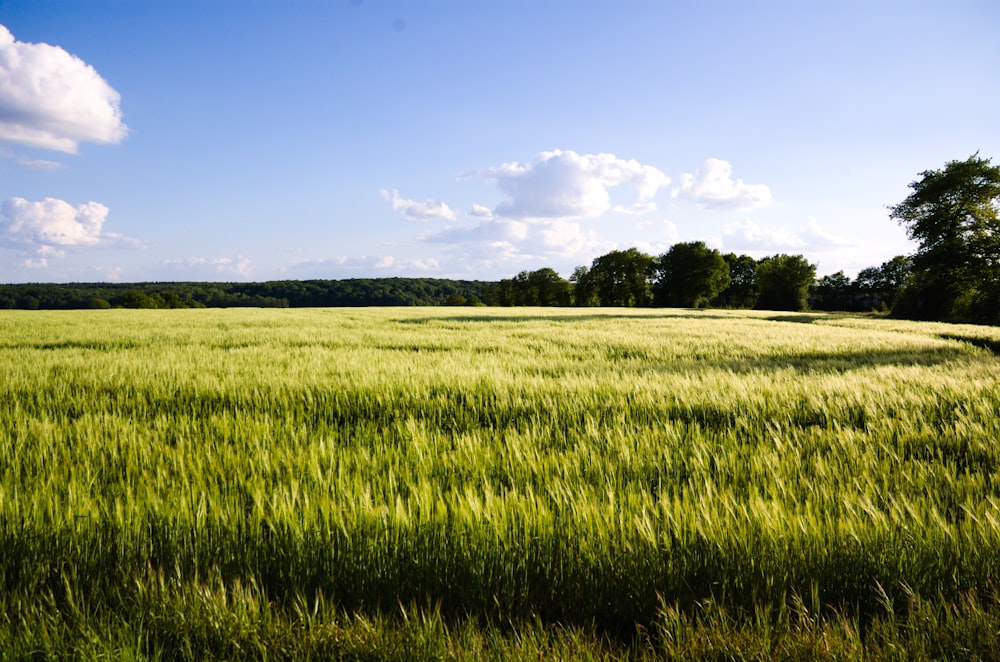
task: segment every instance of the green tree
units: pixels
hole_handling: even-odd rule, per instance
[[[797,311],[807,309],[809,290],[815,279],[816,267],[800,255],[781,254],[764,258],[757,263],[756,272],[759,294],[756,304],[756,309]]]
[[[600,306],[619,306],[626,307],[647,306],[652,303],[652,292],[651,283],[655,258],[634,248],[623,250],[615,250],[594,259],[587,275],[592,282]]]
[[[563,278],[552,268],[543,268],[528,274],[527,279],[528,285],[536,293],[537,305],[544,306],[569,306],[571,302],[571,283]]]
[[[911,261],[909,257],[903,256],[897,256],[877,267],[869,267],[861,270],[858,274],[855,283],[859,301],[858,308],[862,310],[888,311],[894,308],[899,294],[906,284],[911,270]]]
[[[111,305],[108,301],[100,297],[95,296],[91,298],[88,302],[87,307],[90,309],[110,309]]]
[[[989,159],[980,158],[977,153],[963,161],[951,161],[941,170],[930,170],[920,173],[920,179],[910,183],[911,193],[904,201],[890,208],[890,216],[905,228],[908,236],[920,244],[912,258],[912,274],[898,312],[910,317],[959,321],[997,321],[996,305],[1000,292],[998,271],[1000,260],[1000,166],[992,166]]]
[[[728,286],[718,294],[711,304],[726,308],[754,308],[759,293],[756,279],[756,271],[757,261],[747,255],[737,255],[733,252],[722,255],[728,266],[731,280]]]
[[[814,287],[810,299],[811,307],[819,310],[836,311],[847,311],[855,309],[856,289],[855,285],[847,275],[842,270],[833,274],[822,276]]]
[[[158,299],[151,296],[145,292],[140,290],[130,290],[123,295],[123,304],[125,308],[137,308],[152,309],[160,307]]]
[[[572,285],[572,296],[574,305],[584,307],[596,306],[600,305],[597,295],[596,288],[588,267],[582,265],[576,267],[569,279]]]
[[[688,308],[703,307],[728,286],[731,280],[728,264],[718,250],[708,248],[703,241],[677,243],[658,258],[655,265],[655,271],[657,278],[654,288],[656,305]]]

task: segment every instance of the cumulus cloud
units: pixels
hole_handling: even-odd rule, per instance
[[[797,231],[790,231],[784,228],[772,229],[765,229],[749,219],[726,225],[723,231],[723,245],[730,250],[769,251],[780,251],[809,249],[818,250],[854,246],[855,242],[827,231],[821,227],[815,218],[810,217],[806,221],[805,226]]]
[[[578,154],[573,151],[555,150],[537,153],[528,163],[511,162],[486,170],[482,175],[494,183],[508,199],[493,210],[493,215],[519,219],[568,219],[597,217],[612,208],[609,189],[625,184],[634,187],[636,198],[632,207],[617,206],[616,209],[647,211],[654,209],[652,199],[660,188],[669,184],[669,178],[657,169],[634,160],[623,160],[612,154]]]
[[[455,212],[449,208],[447,204],[436,200],[428,199],[421,202],[400,197],[397,190],[390,191],[383,189],[378,192],[382,198],[390,202],[393,210],[399,212],[406,220],[413,221],[444,220],[455,220],[456,216]]]
[[[681,175],[681,186],[673,192],[675,196],[690,199],[707,208],[725,210],[746,210],[769,205],[772,198],[769,186],[761,184],[745,184],[742,179],[732,179],[732,165],[725,160],[710,158],[694,174],[686,173]]]
[[[75,206],[65,201],[53,198],[46,198],[40,201],[31,201],[14,196],[0,204],[0,239],[7,243],[31,246],[36,248],[41,259],[49,257],[63,257],[63,248],[104,246],[123,243],[134,244],[138,242],[118,234],[104,231],[103,227],[109,212],[109,208],[99,202],[89,202]]]
[[[0,25],[0,141],[76,154],[80,142],[117,143],[126,137],[128,130],[122,119],[119,94],[90,65],[57,46],[19,42],[4,25]]]

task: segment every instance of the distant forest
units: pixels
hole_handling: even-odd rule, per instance
[[[250,282],[187,282],[117,283],[19,284],[0,285],[0,309],[74,309],[122,307],[131,308],[315,307],[468,305],[481,301],[484,291],[492,284],[488,282],[422,278],[379,278],[363,279]]]

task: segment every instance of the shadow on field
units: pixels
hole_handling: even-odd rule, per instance
[[[665,320],[669,319],[720,320],[732,321],[735,317],[731,316],[707,313],[692,312],[659,314],[655,313],[643,314],[610,312],[609,313],[552,315],[469,315],[435,316],[420,318],[402,318],[394,321],[403,324],[455,323],[492,323],[496,322],[513,323],[522,323],[530,321],[573,323],[592,321],[623,320]],[[524,308],[521,310],[537,310],[537,308]],[[759,318],[763,320],[768,318]]]
[[[772,316],[764,318],[766,321],[800,323],[805,324],[810,324],[818,320],[830,319],[830,315],[814,314],[801,314],[792,314]]]
[[[939,337],[945,340],[949,340],[964,343],[990,351],[993,355],[1000,355],[1000,341],[988,338],[980,337],[965,336],[953,334],[940,334]]]
[[[977,357],[961,346],[957,345],[919,351],[895,350],[880,351],[864,350],[835,352],[817,351],[778,354],[750,359],[695,359],[666,362],[654,367],[647,364],[643,369],[674,373],[681,373],[708,370],[715,370],[737,374],[763,374],[790,371],[805,375],[816,374],[846,373],[858,370],[882,367],[926,367],[975,361]]]

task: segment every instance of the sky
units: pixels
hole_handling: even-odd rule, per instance
[[[781,253],[805,255],[821,274],[856,273],[916,248],[886,209],[904,200],[920,173],[975,154],[1000,161],[1000,1],[979,0],[0,0],[0,282],[252,281],[395,276],[495,280],[550,266],[566,277],[611,250],[635,247],[657,256],[678,242],[703,241],[714,249],[759,257]]]

